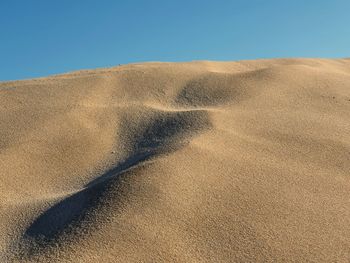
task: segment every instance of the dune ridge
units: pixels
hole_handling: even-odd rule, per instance
[[[125,65],[107,69],[81,71],[31,80],[0,83],[0,234],[0,260],[6,262],[274,262],[347,262],[350,258],[350,190],[350,63],[348,59],[277,59],[252,61],[224,62],[201,61],[186,63],[161,63],[155,62]]]

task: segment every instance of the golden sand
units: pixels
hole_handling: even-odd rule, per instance
[[[231,62],[155,63],[132,64],[108,69],[83,71],[37,79],[0,83],[0,262],[348,262],[350,258],[350,59],[277,59]]]

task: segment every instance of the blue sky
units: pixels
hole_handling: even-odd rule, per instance
[[[135,62],[150,61],[232,60],[284,57],[350,57],[350,0],[241,0],[223,1],[171,0],[118,1],[106,0],[62,0],[58,1],[38,0],[0,0],[0,80],[25,79],[76,70],[110,66]]]

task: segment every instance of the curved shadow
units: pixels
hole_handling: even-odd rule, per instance
[[[103,204],[102,199],[110,190],[110,185],[116,181],[120,175],[133,168],[142,164],[149,159],[154,158],[160,155],[172,152],[186,144],[190,138],[194,136],[199,132],[211,126],[208,114],[205,110],[197,110],[195,111],[173,112],[162,113],[147,125],[138,133],[131,136],[132,146],[131,154],[124,160],[119,163],[114,167],[95,179],[91,181],[80,191],[62,200],[44,212],[28,227],[23,236],[23,240],[28,241],[31,245],[27,246],[25,254],[29,256],[40,252],[40,247],[44,248],[57,241],[63,233],[69,233],[79,226],[80,224],[88,219],[92,211]]]

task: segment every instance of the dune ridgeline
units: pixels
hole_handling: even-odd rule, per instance
[[[124,65],[108,69],[88,70],[36,79],[0,83],[0,262],[348,262],[350,258],[350,59],[277,59],[233,62],[152,63]]]

